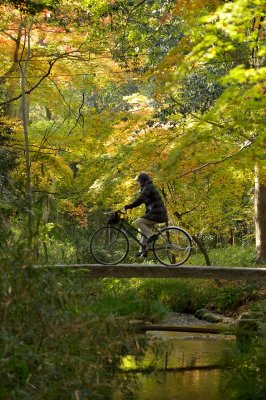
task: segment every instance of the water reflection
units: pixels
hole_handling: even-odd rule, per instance
[[[138,394],[135,400],[160,400],[164,399],[171,400],[207,400],[205,399],[214,400],[224,400],[219,392],[219,382],[221,374],[221,370],[192,370],[194,371],[178,372],[156,372],[149,374],[138,374],[139,381],[141,386]]]
[[[227,335],[201,334],[192,334],[177,332],[148,332],[151,344],[146,355],[147,359],[151,359],[154,348],[161,349],[161,357],[155,361],[157,368],[172,369],[180,368],[181,369],[185,368],[210,367],[220,366],[222,357],[235,341],[235,337]]]
[[[216,367],[221,366],[221,361],[224,355],[235,343],[235,336],[207,334],[194,334],[171,332],[158,332],[147,332],[149,339],[149,346],[145,355],[140,361],[131,356],[125,357],[123,361],[123,369],[133,371],[135,370],[140,382],[140,390],[135,400],[160,400],[164,399],[171,400],[224,400],[221,393],[219,393],[219,383],[222,371]],[[154,368],[154,372],[146,373],[150,368]],[[138,373],[141,369],[145,373]]]
[[[164,370],[183,369],[193,369],[211,367],[217,367],[221,366],[221,361],[224,355],[231,347],[235,340],[234,336],[207,334],[196,334],[191,335],[186,333],[172,332],[148,332],[149,339],[149,346],[144,356],[139,361],[130,355],[123,358],[122,369],[127,370],[143,370],[151,368]]]

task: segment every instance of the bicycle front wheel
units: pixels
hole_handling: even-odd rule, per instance
[[[111,226],[107,226],[101,228],[94,233],[90,241],[90,251],[95,260],[101,264],[112,265],[118,264],[125,258],[128,253],[129,249],[129,242],[127,237],[124,232],[117,228]]]
[[[155,256],[159,262],[165,265],[180,265],[184,263],[189,257],[191,253],[192,247],[192,241],[190,235],[184,230],[180,228],[176,227],[168,227],[161,230],[156,240],[153,244],[153,251]]]

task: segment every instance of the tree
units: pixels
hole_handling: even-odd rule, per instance
[[[82,114],[82,108],[84,104],[84,91],[77,89],[77,84],[85,83],[92,86],[94,79],[94,70],[98,62],[96,53],[107,52],[106,39],[99,36],[98,40],[94,46],[89,35],[95,28],[95,23],[91,22],[88,14],[78,1],[70,6],[67,1],[60,4],[44,3],[39,4],[32,2],[4,2],[5,16],[1,23],[1,36],[4,43],[4,56],[2,62],[2,85],[1,108],[6,115],[16,115],[22,119],[23,123],[25,143],[25,171],[22,169],[22,177],[26,173],[25,183],[27,203],[29,248],[39,226],[37,214],[40,201],[40,194],[49,196],[51,188],[55,191],[55,177],[62,173],[62,168],[66,177],[72,169],[67,165],[72,165],[73,160],[70,155],[71,142],[77,141],[84,131],[84,118]],[[35,123],[33,109],[46,109],[46,114],[49,118],[41,118],[43,124],[41,128]],[[63,102],[65,109],[58,111],[58,101]],[[74,97],[71,88],[71,82],[75,82]],[[107,70],[115,69],[115,65],[108,64]],[[67,138],[62,146],[62,131]],[[55,160],[59,170],[55,172]],[[17,84],[21,79],[21,90]],[[79,157],[75,155],[74,161]],[[56,46],[59,41],[61,46]],[[55,95],[52,99],[51,92]],[[57,132],[61,127],[61,133]]]
[[[44,226],[48,220],[48,203],[72,204],[74,208],[83,205],[95,210],[100,207],[111,208],[122,203],[133,195],[135,190],[132,179],[146,164],[146,169],[157,177],[157,183],[166,199],[173,222],[188,225],[195,237],[204,238],[209,234],[229,240],[238,235],[244,220],[250,225],[251,173],[255,162],[263,180],[263,155],[264,137],[262,131],[264,121],[263,106],[263,85],[260,80],[264,73],[260,46],[264,21],[248,26],[249,7],[245,10],[243,20],[235,12],[235,7],[245,8],[247,2],[232,2],[195,0],[191,9],[187,1],[133,1],[96,2],[88,0],[84,2],[49,4],[36,12],[9,5],[5,20],[1,21],[1,37],[4,42],[4,57],[2,63],[2,80],[1,105],[3,112],[18,116],[24,108],[28,124],[31,183],[32,187],[35,231],[45,213]],[[27,17],[33,21],[31,32],[31,51],[27,66],[24,105],[21,109],[22,90],[18,86],[26,53],[23,44]],[[249,48],[253,36],[256,40],[256,51]],[[245,27],[244,31],[237,30],[237,26]],[[205,19],[200,22],[199,15]]]
[[[193,171],[208,168],[220,160],[234,160],[237,153],[241,159],[241,164],[253,168],[254,160],[261,170],[259,174],[262,183],[256,185],[256,198],[261,200],[255,202],[257,219],[256,218],[257,258],[261,261],[265,260],[266,239],[265,234],[265,219],[261,216],[265,215],[264,182],[265,122],[265,90],[264,86],[265,74],[265,11],[263,7],[263,2],[255,2],[251,0],[239,0],[223,4],[213,13],[208,16],[207,11],[201,23],[196,25],[192,29],[192,45],[188,45],[186,38],[174,49],[174,54],[179,54],[177,66],[173,57],[167,56],[160,68],[165,68],[167,64],[174,72],[164,79],[164,88],[173,102],[168,118],[180,120],[180,115],[186,115],[186,132],[181,143],[179,140],[172,152],[167,173],[177,167],[177,162],[181,161],[186,147],[195,146],[196,140],[208,143],[212,137],[217,145],[217,156],[211,161],[207,155],[205,162],[199,160],[199,166],[190,170]],[[217,72],[219,66],[221,71],[219,81],[220,87],[214,88],[211,102],[207,103],[208,97],[208,84],[206,80],[209,76],[208,71],[211,65]],[[193,98],[193,90],[186,85],[193,78],[198,91],[204,95]],[[205,81],[202,89],[194,79],[204,70]],[[226,153],[222,155],[221,151]]]

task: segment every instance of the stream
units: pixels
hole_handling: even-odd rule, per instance
[[[141,388],[137,397],[136,400],[194,400],[224,400],[221,393],[219,393],[219,383],[221,371],[217,370],[212,370],[208,371],[198,371],[176,372],[162,372],[150,375],[142,375],[138,377],[141,385]]]
[[[171,400],[224,400],[219,390],[219,384],[222,373],[221,360],[225,354],[230,348],[235,341],[235,336],[230,335],[177,332],[155,331],[147,331],[147,335],[149,340],[149,345],[144,357],[138,361],[131,356],[125,357],[123,361],[123,369],[129,371],[135,371],[140,383],[140,388],[136,400],[160,400],[164,399]],[[195,325],[199,324],[202,326],[203,322],[192,316],[181,314],[172,313],[170,320],[165,321],[165,324]],[[204,325],[208,325],[207,321]]]

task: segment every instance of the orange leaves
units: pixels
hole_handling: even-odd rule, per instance
[[[176,13],[181,16],[183,16],[189,13],[201,12],[201,11],[204,7],[210,11],[215,9],[219,4],[223,3],[223,1],[219,0],[211,0],[213,1],[207,0],[177,0],[176,5]]]
[[[72,221],[77,223],[82,227],[86,228],[88,226],[87,215],[85,208],[81,205],[79,205],[75,206],[71,201],[67,200],[61,200],[59,203],[62,208],[62,209],[66,216],[68,216]]]

